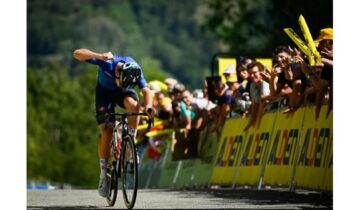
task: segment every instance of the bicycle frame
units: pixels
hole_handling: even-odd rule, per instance
[[[114,159],[111,164],[112,164],[112,169],[108,168],[109,172],[113,178],[110,179],[114,181],[114,187],[112,184],[112,188],[111,193],[114,189],[113,195],[112,192],[107,199],[108,204],[111,206],[115,205],[117,195],[118,179],[126,178],[126,176],[123,177],[124,169],[123,171],[124,163],[121,161],[126,161],[125,155],[127,146],[129,141],[128,124],[128,117],[131,116],[141,116],[139,115],[147,116],[147,113],[107,113],[105,116],[105,128],[109,123],[110,117],[114,116],[115,122],[119,120],[118,124],[112,125],[113,131],[113,136],[111,150],[113,155],[111,155]],[[135,181],[135,191],[133,195],[134,197],[130,200],[126,194],[124,186],[124,182],[122,180],[123,188],[123,195],[126,207],[129,209],[133,208],[136,198],[137,185],[137,181]],[[133,151],[133,156],[137,157],[137,152],[132,136],[130,139],[130,145],[132,145]],[[154,123],[152,118],[149,118],[148,129]],[[121,128],[121,139],[118,138],[119,133],[118,132],[119,128]],[[137,166],[137,162],[135,159],[135,167]],[[136,174],[139,172],[135,168]],[[135,180],[137,180],[137,175],[136,176]]]
[[[119,119],[119,124],[115,125],[114,124],[113,131],[113,143],[112,141],[113,152],[116,152],[116,158],[117,160],[121,151],[116,147],[118,147],[118,133],[117,131],[120,127],[121,125],[121,140],[124,139],[125,136],[128,135],[128,117],[131,116],[147,116],[147,113],[111,113],[106,116],[105,127],[109,122],[110,115],[111,116],[115,116],[115,122]],[[150,119],[149,122],[148,129],[150,128],[153,123],[153,119]],[[120,143],[120,150],[122,145]],[[118,119],[117,117],[118,115],[119,117]]]

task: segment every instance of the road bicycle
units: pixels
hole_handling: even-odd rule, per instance
[[[107,175],[110,182],[110,193],[106,199],[109,206],[113,206],[116,202],[119,180],[120,179],[121,186],[124,202],[127,209],[132,209],[135,203],[137,194],[138,180],[138,161],[137,150],[134,142],[134,138],[128,133],[128,116],[148,116],[148,113],[135,113],[125,112],[123,113],[105,113],[105,126],[109,126],[110,119],[113,115],[115,118],[115,122],[119,121],[118,125],[113,125],[113,138],[111,147],[112,159],[109,163],[107,170]],[[153,125],[154,121],[152,118],[149,118],[148,125],[148,129]]]

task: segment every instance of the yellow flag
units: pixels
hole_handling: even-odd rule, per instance
[[[309,63],[311,66],[315,65],[315,62],[314,57],[312,52],[309,48],[305,43],[295,32],[292,28],[284,28],[285,33],[288,35],[301,51],[308,57]]]
[[[308,46],[312,53],[316,58],[317,63],[321,63],[321,58],[319,53],[316,48],[311,34],[307,24],[303,16],[301,14],[299,17],[299,24],[305,38],[305,40]]]

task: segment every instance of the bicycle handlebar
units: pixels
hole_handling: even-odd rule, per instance
[[[147,116],[149,117],[148,128],[147,127],[148,131],[153,125],[154,127],[154,118],[150,117],[147,113],[143,112],[138,113],[130,112],[126,112],[122,113],[106,113],[105,115],[106,121],[105,119],[106,123],[107,124],[111,116],[115,116],[115,117],[117,116],[126,117],[126,118],[130,116]]]

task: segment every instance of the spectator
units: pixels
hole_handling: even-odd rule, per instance
[[[225,70],[223,73],[224,79],[225,77],[226,83],[227,85],[234,83],[238,82],[237,81],[236,68],[234,65],[229,65]]]
[[[328,117],[328,116],[332,110],[333,104],[333,44],[332,33],[332,29],[328,28],[330,29],[324,29],[321,31],[327,31],[323,37],[319,37],[317,40],[321,40],[319,43],[318,50],[320,53],[323,66],[320,77],[328,83],[326,88],[324,89],[328,89],[329,93],[329,99],[328,108],[326,116]],[[320,35],[321,36],[321,32]]]
[[[202,98],[200,94],[193,93],[194,97],[193,102],[197,104],[202,111],[203,113],[204,122],[210,122],[212,118],[211,110],[213,110],[217,105],[214,103],[209,99],[208,90],[208,84],[207,80],[204,80],[204,83],[202,91]]]
[[[171,98],[172,102],[172,111],[171,122],[175,131],[173,136],[172,137],[172,141],[171,150],[173,153],[173,160],[177,160],[182,159],[184,155],[183,152],[185,150],[186,144],[185,146],[184,135],[184,129],[182,129],[186,123],[184,119],[181,115],[181,107],[180,105],[182,101],[182,94],[185,90],[185,86],[181,83],[177,83],[174,87],[169,93],[169,97]],[[181,132],[179,132],[179,129],[181,129]]]
[[[185,90],[182,94],[186,107],[186,110],[182,111],[182,113],[185,113],[186,117],[190,116],[191,121],[190,122],[190,130],[187,129],[188,125],[186,125],[186,132],[188,132],[189,133],[185,135],[186,139],[186,148],[184,152],[185,155],[188,155],[188,157],[192,158],[196,157],[198,153],[197,148],[199,137],[199,129],[201,128],[203,121],[203,117],[200,109],[196,104],[192,102],[193,100],[193,95],[187,90]]]
[[[234,101],[234,109],[238,109],[240,110],[242,115],[244,116],[247,114],[251,104],[250,94],[250,90],[251,82],[250,76],[247,70],[247,66],[253,62],[253,60],[247,58],[243,60],[238,62],[236,70],[237,75],[240,86],[235,90],[233,95]]]
[[[283,97],[287,97],[291,94],[292,90],[291,85],[291,81],[287,80],[286,78],[284,69],[287,67],[289,60],[291,60],[290,52],[288,48],[284,46],[279,46],[275,49],[274,53],[274,57],[275,63],[271,72],[270,85],[270,95],[269,99],[273,99],[271,100],[277,99]]]
[[[303,98],[303,94],[305,90],[307,82],[306,74],[303,74],[300,63],[302,60],[300,57],[300,53],[296,49],[292,51],[291,47],[279,46],[274,50],[274,55],[276,62],[271,72],[270,83],[270,89],[271,93],[268,99],[274,100],[285,96],[289,98],[289,109],[285,110],[284,113],[293,112],[302,105]],[[298,58],[295,61],[294,57]]]
[[[162,119],[163,120],[170,120],[171,115],[172,113],[172,109],[171,100],[168,96],[167,98],[164,93],[159,93],[157,97],[157,104],[158,104],[157,108],[158,118]]]
[[[161,91],[161,90],[160,86],[156,83],[152,81],[148,83],[148,85],[151,91],[152,91],[153,97],[153,106],[154,108],[158,107],[158,99],[157,101],[158,95]]]
[[[167,92],[167,86],[163,83],[162,82],[157,80],[153,80],[148,83],[148,85],[153,94],[153,107],[158,110],[160,109],[159,99],[159,95],[162,95]]]
[[[193,96],[190,92],[189,90],[185,90],[182,94],[183,100],[186,106],[184,110],[182,110],[182,114],[187,115],[185,116],[190,116],[191,121],[190,122],[190,126],[186,126],[186,128],[193,128],[198,129],[201,127],[203,120],[202,115],[201,115],[199,106],[195,103],[193,103]]]
[[[209,111],[217,105],[208,100],[208,97],[206,97],[201,89],[197,89],[193,91],[193,97],[192,102],[196,104],[199,108],[201,110],[202,114],[202,115],[205,119],[207,115],[210,114]]]
[[[257,62],[256,62],[249,64],[248,69],[252,83],[250,89],[250,94],[252,101],[252,103],[250,109],[250,119],[248,124],[244,129],[244,131],[249,129],[250,127],[255,125],[256,121],[258,121],[258,125],[260,125],[262,114],[267,97],[270,93],[269,84],[265,81],[264,80],[261,75],[260,72],[264,70],[264,66],[261,63]]]
[[[248,96],[243,97],[242,93],[245,89],[246,88],[246,84],[242,84],[238,82],[238,79],[236,71],[235,66],[231,65],[224,71],[223,75],[230,91],[228,92],[231,97],[232,97],[231,104],[231,108],[230,116],[243,115],[249,107],[251,103]]]
[[[237,73],[238,81],[241,82],[243,78],[240,77],[239,72],[242,70],[247,70],[247,66],[252,63],[256,61],[250,58],[242,57],[241,57],[239,58],[238,58],[236,62],[237,64],[236,69]]]
[[[242,103],[238,101],[241,100],[241,95],[237,93],[239,88],[241,87],[241,85],[238,81],[237,77],[236,70],[235,66],[231,65],[229,65],[224,72],[223,75],[226,81],[226,85],[227,84],[230,91],[228,92],[231,97],[232,97],[231,104],[232,112],[230,112],[230,116],[233,116],[237,114],[237,113],[233,111],[235,107],[235,101],[237,101],[241,104]],[[237,107],[235,108],[239,108],[241,107]]]
[[[219,139],[220,136],[221,128],[222,127],[224,123],[226,118],[230,112],[232,103],[233,102],[232,95],[233,94],[231,90],[227,88],[227,86],[222,82],[220,76],[218,80],[217,78],[213,83],[214,87],[215,98],[216,97],[217,106],[211,110],[212,116],[214,116],[216,120],[214,128],[210,130],[213,132],[215,131]]]
[[[331,28],[323,28],[325,29],[321,29],[319,34],[318,38],[314,40],[315,45],[318,47],[318,46],[320,42],[320,41],[325,40],[333,40],[333,29]]]
[[[170,93],[178,82],[176,79],[172,78],[166,78],[164,81],[164,82],[167,86],[168,88],[168,90]]]
[[[183,121],[181,118],[180,114],[181,112],[180,104],[182,101],[182,92],[185,91],[185,87],[183,84],[177,83],[174,87],[172,92],[170,92],[170,97],[172,100],[172,106],[173,114],[171,118],[175,129],[181,127],[182,127]]]
[[[333,96],[332,92],[333,68],[333,51],[332,30],[328,29],[322,29],[319,36],[316,40],[318,46],[318,50],[320,53],[322,62],[313,67],[308,66],[303,64],[303,72],[307,74],[311,82],[312,86],[307,89],[305,93],[305,99],[307,99],[307,96],[311,94],[315,94],[315,106],[316,104],[315,113],[315,119],[318,119],[324,97],[328,92],[329,96],[329,103],[327,112],[326,116],[328,116],[332,109],[332,104]]]
[[[199,89],[195,89],[192,94],[193,96],[192,102],[197,104],[200,109],[205,109],[207,105],[208,101],[204,98],[204,95],[203,90]]]

